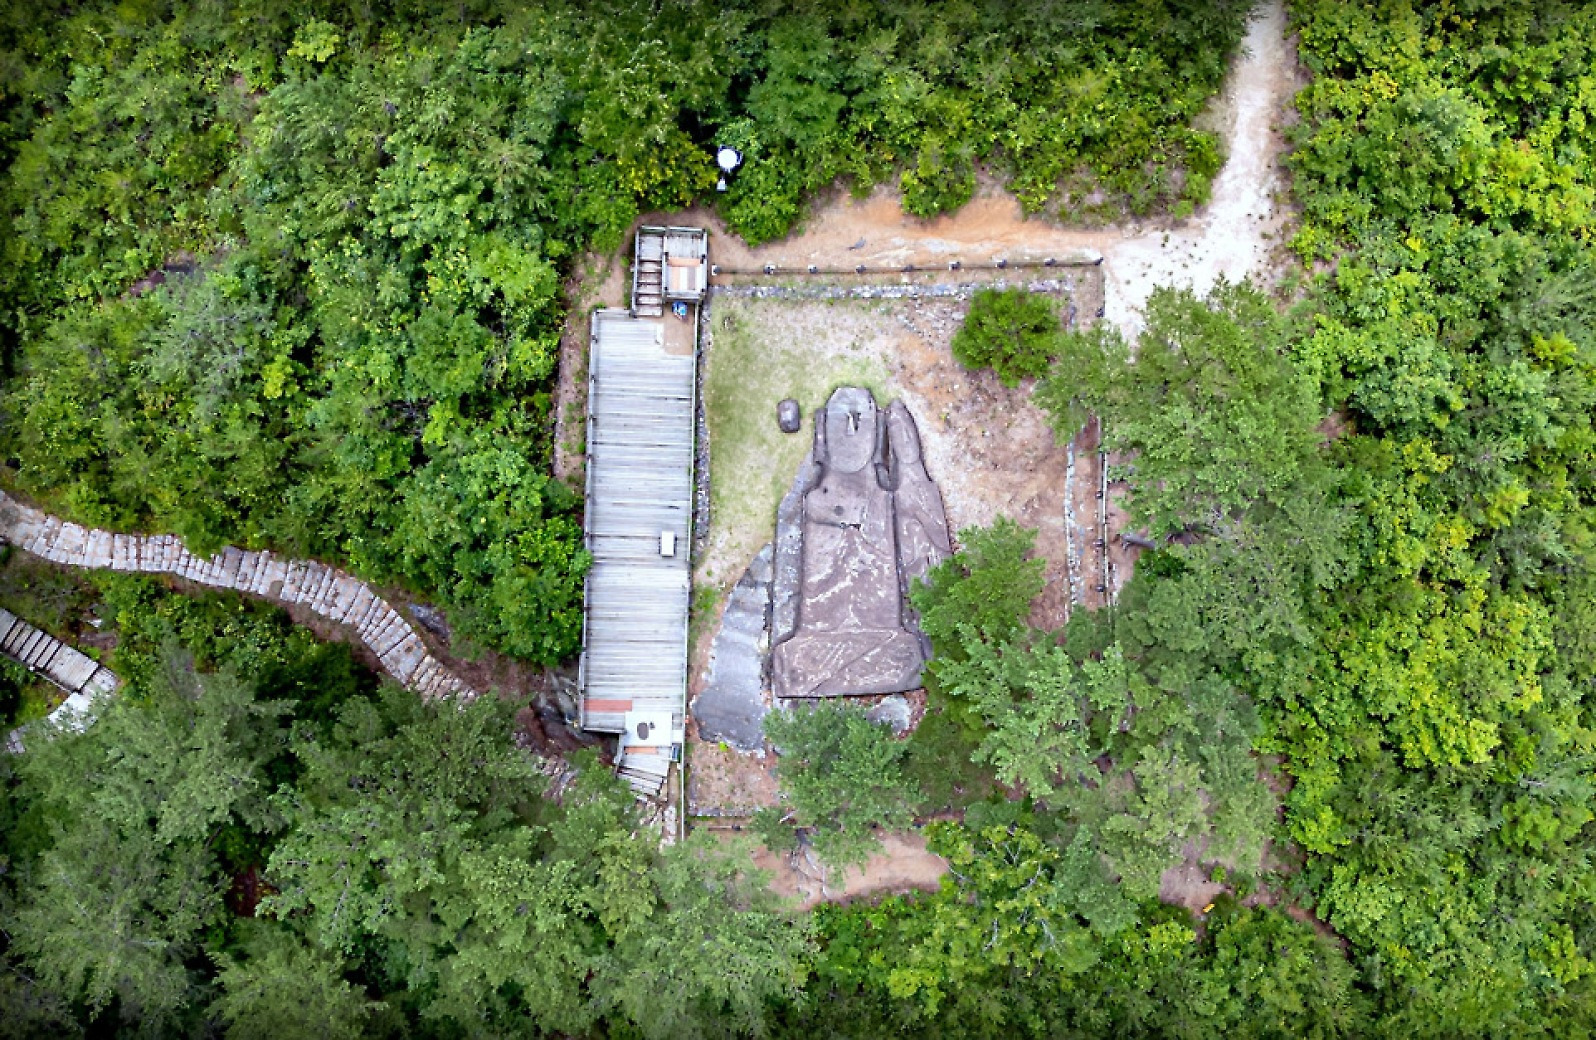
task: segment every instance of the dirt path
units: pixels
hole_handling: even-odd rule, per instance
[[[1139,331],[1143,309],[1155,286],[1182,286],[1205,292],[1218,279],[1272,281],[1288,215],[1281,199],[1285,185],[1277,162],[1286,144],[1277,127],[1288,117],[1290,100],[1298,86],[1295,47],[1285,36],[1286,20],[1282,0],[1267,0],[1253,16],[1239,57],[1208,119],[1221,136],[1227,160],[1214,183],[1211,201],[1188,221],[1138,224],[1092,231],[1066,229],[1024,214],[1016,200],[989,181],[971,202],[954,213],[925,221],[903,214],[898,193],[885,187],[860,200],[839,191],[815,205],[800,232],[766,246],[750,247],[727,231],[713,212],[704,207],[643,218],[710,228],[711,259],[727,270],[760,270],[767,264],[791,270],[814,264],[833,267],[862,264],[878,269],[943,266],[950,261],[1036,260],[1098,254],[1104,256],[1107,279],[1106,318],[1129,335]]]
[[[1273,282],[1287,217],[1283,197],[1286,185],[1278,161],[1286,143],[1278,128],[1287,116],[1289,102],[1298,87],[1295,46],[1285,38],[1286,17],[1282,0],[1269,0],[1255,12],[1244,42],[1244,53],[1232,70],[1217,104],[1227,160],[1214,183],[1210,202],[1195,219],[1170,230],[1141,231],[1101,245],[1109,272],[1107,318],[1129,335],[1140,329],[1141,313],[1153,289],[1159,286],[1187,287],[1203,293],[1221,278],[1234,282],[1250,277],[1266,283]]]
[[[585,443],[587,358],[593,309],[599,307],[621,307],[625,302],[628,268],[623,256],[588,254],[577,265],[580,273],[572,277],[565,286],[567,319],[561,336],[560,354],[554,400],[554,448],[552,466],[554,476],[580,488],[585,478]]]
[[[796,909],[807,910],[823,902],[842,903],[865,897],[914,891],[935,891],[948,870],[948,862],[927,849],[924,837],[917,833],[892,832],[882,835],[879,852],[871,856],[862,868],[850,868],[844,872],[828,871],[815,860],[801,852],[793,856],[778,855],[761,846],[756,848],[754,862],[757,867],[772,874],[770,889]]]
[[[1240,55],[1206,120],[1221,136],[1227,160],[1214,183],[1210,202],[1188,221],[1140,223],[1098,230],[1074,230],[1024,215],[1016,199],[988,180],[973,201],[954,213],[927,220],[905,215],[897,191],[883,187],[862,200],[837,189],[814,205],[800,231],[774,243],[752,248],[731,233],[708,206],[643,216],[638,223],[685,224],[709,229],[711,259],[727,270],[761,270],[766,264],[793,270],[812,264],[832,267],[862,264],[877,269],[944,266],[951,261],[1035,260],[1100,255],[1105,258],[1105,318],[1129,336],[1140,330],[1144,306],[1156,286],[1182,286],[1205,292],[1221,277],[1234,281],[1249,277],[1266,284],[1274,281],[1289,214],[1283,202],[1285,183],[1277,162],[1286,145],[1278,127],[1291,116],[1289,102],[1300,84],[1294,42],[1287,38],[1283,0],[1266,0],[1253,15]],[[581,373],[585,373],[586,313],[575,313],[562,343],[561,383],[556,396],[557,475],[580,480]],[[570,298],[588,308],[596,300],[615,306],[623,292],[624,264],[590,256],[583,275],[568,287]]]

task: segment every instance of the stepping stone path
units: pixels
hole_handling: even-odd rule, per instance
[[[177,537],[170,535],[129,535],[88,528],[43,513],[0,493],[0,537],[28,552],[58,564],[84,568],[174,575],[197,583],[264,598],[283,604],[301,604],[327,620],[352,627],[392,677],[425,697],[474,697],[477,693],[430,654],[420,636],[402,614],[361,581],[344,572],[317,562],[287,559],[266,551],[257,552],[228,547],[209,559],[192,556]]]

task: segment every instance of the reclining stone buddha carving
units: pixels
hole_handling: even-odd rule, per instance
[[[918,688],[930,647],[917,625],[906,598],[910,585],[951,553],[941,495],[923,465],[915,421],[901,401],[881,412],[869,390],[844,386],[815,417],[814,445],[778,514],[772,629],[772,692],[784,699],[896,693]]]

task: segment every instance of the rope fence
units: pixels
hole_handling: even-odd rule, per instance
[[[711,265],[710,276],[766,276],[896,274],[922,273],[942,270],[955,271],[1070,268],[1098,267],[1104,262],[1101,255],[1095,257],[1061,258],[1050,257],[1039,260],[1014,260],[1002,259],[978,262],[950,261],[945,265],[870,265],[862,263],[849,267],[810,265],[795,267],[767,264],[757,269],[742,269]]]

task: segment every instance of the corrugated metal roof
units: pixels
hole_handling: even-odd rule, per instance
[[[622,732],[627,712],[661,712],[678,721],[685,715],[690,578],[688,552],[692,521],[696,371],[694,354],[668,354],[663,341],[663,321],[633,318],[625,310],[596,311],[589,363],[587,544],[594,560],[587,578],[581,705],[583,728],[603,732]],[[670,557],[661,555],[661,534],[672,534],[677,551]]]

